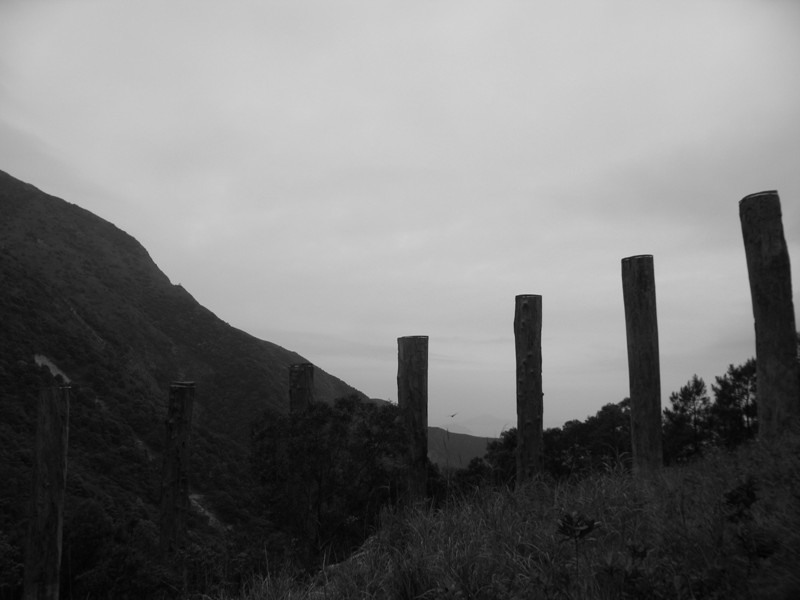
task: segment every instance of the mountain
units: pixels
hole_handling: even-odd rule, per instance
[[[62,590],[70,589],[70,597],[168,597],[178,584],[201,590],[215,581],[232,581],[232,575],[262,570],[266,551],[271,560],[279,560],[297,545],[264,508],[269,486],[251,465],[251,429],[288,410],[289,366],[307,360],[295,352],[252,336],[225,323],[159,270],[141,244],[119,228],[78,206],[49,195],[0,170],[0,487],[0,598],[17,597],[20,590],[32,467],[37,397],[40,390],[64,382],[70,382],[69,447],[64,523]],[[192,507],[189,528],[193,551],[189,570],[199,581],[177,581],[175,573],[157,562],[161,466],[169,385],[173,381],[195,381],[196,391],[189,472]],[[486,440],[430,428],[430,458],[443,466],[462,466],[485,451]],[[328,403],[347,395],[367,400],[365,395],[332,375],[315,368],[315,398]]]
[[[53,197],[0,171],[0,274],[3,284],[2,318],[5,359],[32,361],[35,354],[46,357],[72,380],[88,385],[101,397],[123,382],[135,388],[141,397],[153,401],[157,413],[166,398],[170,380],[195,380],[197,388],[195,422],[237,440],[249,435],[250,424],[265,407],[284,409],[288,406],[288,365],[307,361],[300,355],[231,327],[195,301],[187,290],[170,282],[135,239],[108,222],[75,205]],[[316,398],[325,401],[360,392],[320,369],[315,370]]]
[[[439,427],[428,427],[428,456],[431,461],[441,467],[457,469],[465,469],[473,458],[482,457],[486,454],[488,443],[492,438],[474,436],[462,433],[455,432]]]
[[[193,511],[190,517],[193,542],[204,549],[197,573],[210,573],[215,569],[250,571],[263,560],[263,540],[277,535],[274,526],[260,517],[258,484],[249,463],[251,426],[268,412],[288,410],[289,365],[308,361],[294,352],[235,329],[204,308],[181,286],[173,285],[136,240],[117,227],[78,206],[49,195],[0,171],[0,483],[0,598],[14,597],[20,587],[33,458],[33,448],[38,390],[66,381],[70,383],[69,448],[64,523],[64,571],[75,597],[152,597],[155,589],[173,584],[155,562],[160,494],[161,453],[164,445],[166,408],[170,381],[195,381],[196,391],[189,470]],[[367,397],[334,376],[315,369],[316,399],[329,403],[343,396]],[[231,565],[227,552],[253,563]],[[126,582],[122,590],[109,587],[114,582]]]

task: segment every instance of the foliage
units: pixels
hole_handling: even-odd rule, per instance
[[[730,365],[725,375],[716,377],[716,383],[711,385],[715,400],[710,409],[710,426],[718,443],[730,448],[754,438],[757,432],[756,377],[756,360],[752,358],[743,364],[735,367]]]
[[[695,374],[686,385],[670,395],[671,408],[664,408],[663,442],[665,455],[671,460],[684,461],[701,453],[703,449],[710,441],[710,432],[709,423],[711,402],[707,394],[706,383]]]
[[[616,404],[606,404],[594,415],[582,422],[577,420],[568,421],[562,428],[552,428],[544,431],[544,462],[546,472],[554,477],[559,478],[586,474],[593,471],[621,468],[629,468],[631,447],[630,432],[630,401],[626,399]]]
[[[630,469],[630,401],[626,399],[616,404],[606,404],[594,415],[582,422],[577,420],[570,421],[560,428],[548,428],[543,433],[543,464],[545,476],[555,479],[583,476],[595,471],[625,469]],[[466,470],[456,474],[455,486],[462,490],[489,484],[500,487],[513,485],[516,479],[516,458],[517,428],[511,428],[502,432],[499,439],[489,441],[484,459],[473,459]]]
[[[266,414],[254,427],[251,462],[262,486],[262,502],[269,516],[291,540],[294,561],[311,567],[322,556],[343,556],[363,541],[375,525],[382,506],[397,499],[403,471],[403,438],[398,419],[399,413],[395,405],[365,403],[352,396],[335,401],[333,406],[314,402],[306,411],[289,415]]]
[[[746,443],[733,452],[711,449],[699,460],[665,469],[658,477],[642,480],[622,471],[595,473],[576,480],[557,482],[534,481],[516,490],[485,488],[448,501],[442,509],[384,510],[381,528],[349,560],[329,567],[313,579],[259,578],[252,582],[241,600],[380,598],[468,598],[506,600],[527,598],[636,599],[644,598],[747,599],[795,598],[800,594],[800,576],[796,570],[800,549],[800,435],[792,434],[775,441]]]
[[[757,401],[756,362],[752,358],[738,366],[730,365],[725,375],[716,377],[712,386],[713,400],[709,399],[704,381],[695,374],[681,389],[670,396],[671,408],[664,409],[663,429],[665,462],[683,462],[696,458],[712,447],[721,446],[730,449],[755,438],[758,430]]]

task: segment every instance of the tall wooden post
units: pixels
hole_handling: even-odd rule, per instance
[[[407,482],[409,503],[414,503],[425,499],[427,491],[427,451],[428,355],[428,336],[410,336],[398,338],[398,404],[403,422],[407,443],[407,465],[408,469]]]
[[[543,433],[542,353],[541,346],[542,314],[542,295],[517,295],[515,299],[514,333],[515,337],[516,363],[517,449],[516,463],[517,484],[520,485],[542,471]]]
[[[190,434],[195,391],[195,382],[173,382],[170,386],[168,411],[165,423],[166,429],[162,473],[160,529],[162,552],[166,557],[181,548],[185,540],[188,513],[190,504],[189,493]]]
[[[31,511],[27,534],[24,579],[24,600],[57,600],[59,596],[60,571],[63,523],[63,508],[66,483],[69,423],[69,385],[44,389],[39,392],[38,404]]]
[[[759,436],[770,436],[779,433],[800,415],[800,376],[797,358],[797,341],[794,309],[792,296],[790,262],[783,227],[780,201],[777,191],[767,191],[747,196],[739,202],[740,218],[744,242],[755,324]]]
[[[314,401],[314,365],[310,363],[299,363],[290,365],[289,372],[290,415],[307,410]]]
[[[634,471],[639,474],[647,474],[660,469],[663,463],[661,423],[661,399],[656,296],[653,261],[652,255],[640,255],[622,259],[622,277],[626,324],[631,412],[631,431]]]

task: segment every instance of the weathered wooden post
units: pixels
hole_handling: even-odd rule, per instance
[[[307,410],[310,405],[314,402],[314,365],[310,363],[298,363],[290,365],[289,372],[290,414],[298,413]]]
[[[406,450],[408,473],[407,477],[408,501],[412,504],[425,499],[427,491],[427,428],[428,376],[428,336],[409,336],[398,338],[398,404],[405,431],[407,446]]]
[[[656,296],[653,261],[652,254],[622,258],[622,278],[626,325],[631,411],[631,431],[634,473],[641,474],[651,473],[660,469],[663,463],[661,423],[661,399]]]
[[[27,534],[24,579],[24,600],[57,600],[59,595],[61,552],[62,548],[63,508],[66,483],[69,422],[69,385],[43,389],[39,392],[31,506],[31,511]]]
[[[516,485],[520,485],[542,471],[543,433],[542,353],[541,348],[542,313],[542,295],[516,295],[514,325],[516,357],[517,454],[516,459]]]
[[[172,382],[170,386],[168,411],[165,423],[166,429],[162,473],[160,529],[161,535],[161,549],[165,557],[174,553],[181,548],[185,540],[188,513],[190,505],[189,491],[190,434],[195,391],[195,382]]]
[[[748,271],[755,324],[756,346],[756,369],[759,435],[768,437],[779,433],[800,415],[800,375],[797,359],[797,344],[795,318],[792,296],[790,262],[782,222],[780,199],[776,190],[747,195],[739,202],[739,209]]]

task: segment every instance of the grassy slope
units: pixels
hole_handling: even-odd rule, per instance
[[[622,472],[598,474],[576,482],[559,484],[537,483],[516,491],[479,491],[438,511],[421,510],[405,515],[386,515],[384,526],[357,555],[319,575],[313,583],[299,583],[287,577],[256,580],[240,600],[268,600],[276,598],[552,598],[752,598],[787,599],[800,597],[800,436],[796,434],[774,443],[756,442],[729,454],[718,450],[694,465],[667,469],[651,481],[642,481]],[[576,512],[601,523],[584,538],[575,540],[558,531],[563,515]]]

